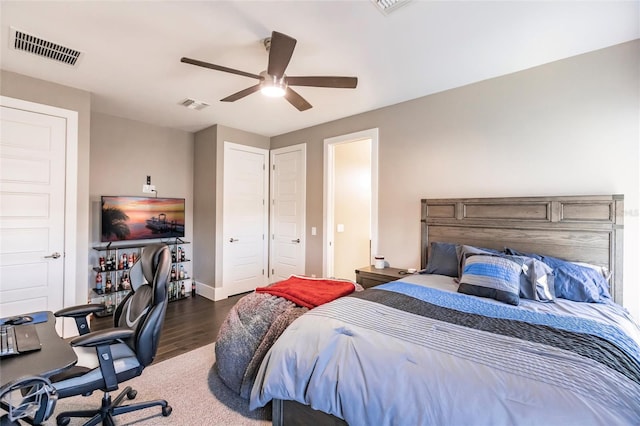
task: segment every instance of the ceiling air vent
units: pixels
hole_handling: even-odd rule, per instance
[[[82,52],[48,41],[13,28],[11,28],[10,40],[12,49],[23,51],[44,57],[62,63],[73,66],[77,64]]]
[[[391,12],[408,3],[411,0],[371,0],[379,11],[386,15],[390,14]]]
[[[199,110],[201,110],[211,105],[204,102],[188,98],[181,102],[180,105],[184,106],[190,109]]]

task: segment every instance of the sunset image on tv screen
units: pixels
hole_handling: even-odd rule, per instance
[[[121,196],[103,196],[101,200],[102,204],[101,241],[106,242],[111,241],[134,240],[158,238],[184,237],[185,217],[185,199],[173,198],[156,198]]]

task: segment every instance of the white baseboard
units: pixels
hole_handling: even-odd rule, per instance
[[[196,294],[197,294],[206,298],[210,300],[215,301],[215,288],[212,287],[208,285],[195,281],[196,285]]]
[[[202,283],[196,281],[196,293],[201,296],[213,301],[217,301],[225,299],[229,296],[223,287],[212,287],[209,285]]]

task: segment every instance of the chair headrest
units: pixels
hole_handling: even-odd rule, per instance
[[[152,286],[154,294],[154,304],[164,300],[167,291],[166,287],[170,277],[171,257],[169,247],[164,243],[155,243],[149,245],[144,248],[141,257],[141,267],[143,275],[146,281]]]

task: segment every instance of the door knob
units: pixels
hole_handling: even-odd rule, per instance
[[[62,256],[61,255],[61,254],[57,252],[55,252],[50,255],[46,256],[43,257],[48,258],[50,258],[57,259]]]
[[[230,237],[229,242],[234,243],[232,242],[240,241],[237,239],[231,238]]]
[[[293,240],[290,241],[293,243],[300,243],[300,238]]]

